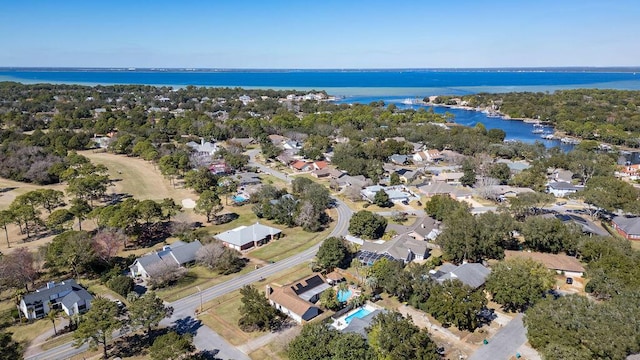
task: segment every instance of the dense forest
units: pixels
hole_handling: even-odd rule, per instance
[[[464,96],[460,99],[466,102],[468,106],[484,108],[488,107],[512,118],[525,118],[536,119],[553,124],[556,128],[569,134],[583,139],[596,140],[615,145],[621,145],[636,148],[640,147],[640,91],[589,89],[578,89],[574,90],[559,90],[552,93],[517,92],[497,94],[482,93]],[[434,102],[442,104],[451,104],[452,96],[439,97]]]

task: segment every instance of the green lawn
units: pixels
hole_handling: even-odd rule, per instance
[[[277,240],[274,240],[265,245],[260,247],[249,253],[250,256],[265,261],[278,261],[294,255],[303,251],[322,241],[328,236],[331,231],[331,227],[319,233],[312,233],[306,232],[299,228],[294,228],[292,229],[286,229],[282,232],[286,235]]]
[[[225,281],[230,280],[239,275],[247,273],[255,269],[255,264],[250,262],[238,273],[227,275],[220,275],[201,266],[196,266],[189,268],[187,274],[175,284],[169,287],[158,289],[156,292],[159,297],[168,302],[172,302],[195,293],[198,292],[197,286],[203,289],[216,285]]]
[[[215,331],[232,344],[236,346],[243,344],[252,339],[266,334],[268,332],[255,332],[247,333],[241,330],[237,324],[241,316],[239,310],[241,303],[241,298],[240,291],[238,290],[217,298],[204,304],[204,310],[206,311],[199,316],[203,323]],[[307,263],[304,263],[274,275],[254,284],[260,291],[264,291],[263,286],[269,283],[280,284],[286,284],[309,275],[312,273]]]

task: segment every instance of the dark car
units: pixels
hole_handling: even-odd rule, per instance
[[[569,277],[568,277],[566,279],[566,284],[570,284],[569,285],[573,284],[573,278]]]

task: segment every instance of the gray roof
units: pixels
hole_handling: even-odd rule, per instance
[[[459,266],[452,268],[453,265],[449,264],[444,264],[438,271],[444,274],[437,277],[437,281],[441,283],[447,280],[451,280],[458,279],[463,283],[473,288],[477,288],[483,285],[491,271],[491,270],[478,263],[466,263]]]
[[[226,231],[215,236],[217,239],[236,246],[241,246],[264,239],[264,238],[281,233],[279,229],[257,223],[250,226],[241,226],[231,230]]]
[[[616,216],[612,220],[619,228],[629,235],[640,235],[640,217],[635,217]]]
[[[553,214],[544,214],[539,216],[545,218],[555,218],[561,221],[566,224],[568,223],[572,223],[579,226],[583,233],[598,235],[603,236],[610,236],[610,234],[606,231],[597,226],[596,224],[589,220],[573,214]]]
[[[146,269],[153,264],[171,259],[170,262],[173,261],[178,263],[178,265],[182,265],[188,262],[195,260],[196,253],[203,245],[197,240],[190,243],[186,243],[181,241],[177,241],[159,251],[145,255],[135,260],[145,269]]]
[[[377,315],[381,313],[386,312],[386,310],[375,310],[362,318],[358,318],[356,317],[352,318],[350,322],[345,328],[341,330],[344,333],[356,333],[361,335],[366,338],[367,337],[366,328],[370,326],[373,320]]]
[[[399,164],[403,164],[407,162],[408,160],[408,156],[404,155],[396,154],[389,156],[389,160],[395,163]]]
[[[437,228],[436,221],[436,220],[428,216],[427,216],[420,220],[423,220],[418,222],[417,223],[415,228],[413,231],[418,234],[424,237],[426,237],[433,230]]]
[[[583,187],[581,186],[577,186],[567,182],[559,181],[557,182],[551,182],[547,185],[551,188],[557,190],[567,190],[578,191],[583,189]]]
[[[39,289],[34,292],[24,295],[23,300],[27,305],[39,302],[45,303],[51,300],[57,299],[61,293],[70,292],[65,297],[75,293],[78,298],[90,300],[94,297],[83,288],[74,281],[76,280],[70,279],[68,280],[63,280],[62,282],[54,283],[51,288],[45,287]],[[70,301],[75,297],[70,297],[68,301]]]
[[[397,260],[408,261],[408,255],[410,251],[415,254],[426,254],[428,250],[428,243],[425,241],[415,239],[405,234],[404,234],[385,242],[379,243],[369,241],[365,241],[360,250],[380,254],[388,254]]]

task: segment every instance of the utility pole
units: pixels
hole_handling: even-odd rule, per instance
[[[203,310],[203,302],[202,291],[200,287],[198,286],[195,287],[198,289],[200,296],[200,314]]]

